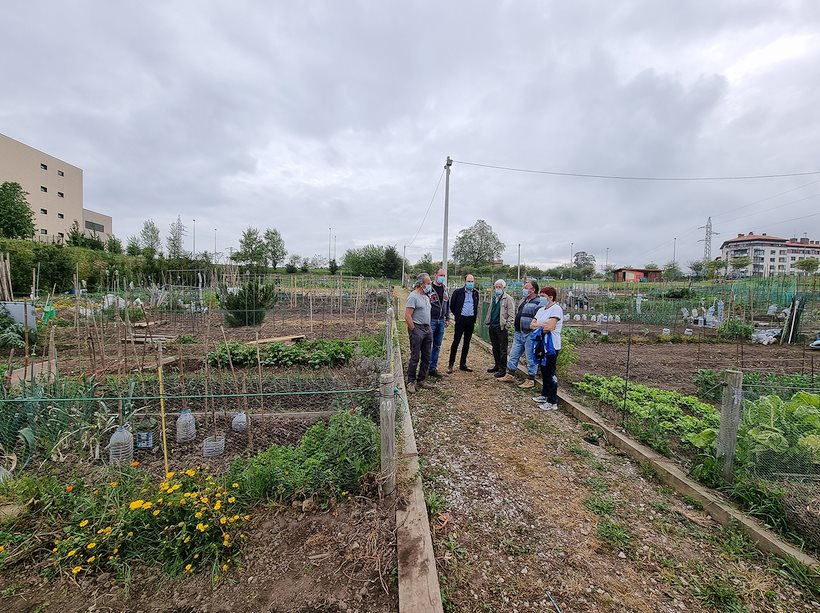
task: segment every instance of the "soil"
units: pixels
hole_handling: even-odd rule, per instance
[[[491,365],[491,356],[474,343],[470,356],[471,373],[459,371],[440,380],[432,390],[421,390],[410,398],[431,522],[446,611],[553,611],[552,597],[562,611],[729,611],[811,611],[820,608],[820,598],[779,574],[780,561],[763,555],[740,534],[725,529],[615,449],[586,442],[581,424],[561,411],[542,412],[531,399],[539,390],[522,390],[496,380],[484,370]],[[699,366],[692,346],[641,346],[632,356],[642,382],[686,387],[692,379],[685,373]],[[616,360],[626,360],[626,346],[593,344],[578,349],[582,359],[573,372],[623,373]],[[762,346],[753,355],[790,357],[794,352]],[[710,347],[711,361],[735,347]],[[449,328],[443,347],[448,348],[452,332]]]
[[[304,512],[292,507],[275,507],[260,509],[254,520],[238,569],[229,573],[214,586],[208,574],[172,579],[148,567],[135,568],[129,582],[106,575],[76,581],[66,578],[56,580],[41,578],[37,564],[19,564],[0,573],[0,593],[5,611],[12,613],[58,611],[216,613],[295,613],[347,611],[365,613],[398,611],[396,576],[395,507],[386,501],[374,502],[366,498],[357,498],[324,512]]]

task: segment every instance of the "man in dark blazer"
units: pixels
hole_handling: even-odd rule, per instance
[[[459,344],[463,338],[463,343],[459,368],[463,371],[472,372],[471,368],[467,365],[467,358],[471,339],[479,310],[479,293],[475,288],[475,279],[473,274],[466,274],[464,286],[454,290],[450,300],[450,310],[455,319],[455,325],[454,338],[450,349],[448,373],[452,373]]]

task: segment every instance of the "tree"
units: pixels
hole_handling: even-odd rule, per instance
[[[432,275],[438,267],[436,262],[433,261],[433,257],[431,253],[427,251],[422,257],[413,267],[413,270],[417,273],[426,272]]]
[[[693,273],[696,278],[700,278],[705,270],[707,262],[700,260],[689,261],[688,266]]]
[[[714,259],[716,260],[707,261],[705,265],[707,277],[713,279],[717,276],[718,271],[726,268],[726,262],[721,259]]]
[[[273,269],[277,268],[278,264],[282,262],[287,254],[282,237],[277,229],[273,228],[265,229],[264,238],[265,249],[264,253],[267,264]]]
[[[329,271],[331,275],[335,275],[338,271],[338,265],[336,259],[332,259],[329,263]]]
[[[664,265],[663,272],[663,279],[667,281],[675,281],[679,280],[684,276],[677,262],[668,262],[668,263]]]
[[[66,238],[66,243],[71,246],[82,247],[85,245],[85,236],[80,228],[78,220],[75,219],[68,230]]]
[[[377,245],[370,244],[358,249],[348,249],[345,253],[343,261],[343,265],[351,274],[372,277],[379,277],[383,275],[385,254],[385,248]]]
[[[112,254],[123,254],[123,247],[122,243],[119,239],[112,235],[109,238],[106,244],[106,251]]]
[[[7,238],[19,238],[30,239],[34,234],[34,215],[26,199],[28,193],[23,190],[19,183],[13,182],[3,182],[0,186],[0,237]]]
[[[166,240],[166,243],[168,259],[180,259],[185,256],[183,245],[183,237],[186,229],[181,220],[181,216],[178,216],[177,220],[170,225],[169,234]]]
[[[382,274],[387,278],[392,279],[397,279],[401,276],[402,264],[402,258],[395,246],[387,246],[384,251],[382,270]]]
[[[452,250],[454,260],[462,267],[466,266],[476,268],[500,258],[506,246],[498,237],[486,221],[479,219],[474,225],[459,232],[454,242]]]
[[[596,261],[594,256],[583,251],[575,252],[573,259],[573,263],[574,267],[579,269],[590,266],[595,267]]]
[[[159,228],[153,220],[149,219],[143,223],[139,240],[143,255],[150,259],[152,259],[161,252],[161,244]]]
[[[644,268],[648,270],[657,270],[660,268],[656,263],[652,262],[646,264]]]
[[[734,271],[738,271],[746,268],[750,265],[752,260],[750,256],[741,256],[730,259],[729,263],[731,267]]]
[[[265,265],[266,257],[266,244],[259,232],[257,228],[249,227],[244,231],[240,240],[239,249],[232,254],[231,259],[244,264],[251,270],[258,271]]]
[[[140,255],[141,251],[140,247],[139,240],[136,236],[132,235],[127,240],[125,251],[127,255],[132,256],[136,256]]]
[[[301,265],[301,257],[293,253],[288,260],[286,267],[286,272],[289,274],[294,274]]]
[[[808,258],[805,258],[796,262],[793,267],[799,270],[808,274],[815,273],[820,267],[820,259],[812,257]]]

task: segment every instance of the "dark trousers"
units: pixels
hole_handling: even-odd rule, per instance
[[[459,343],[461,342],[463,336],[464,343],[463,344],[461,354],[460,366],[466,366],[470,343],[473,333],[476,321],[476,316],[470,317],[457,317],[455,325],[454,338],[450,348],[449,363],[451,367],[454,365]]]
[[[508,331],[495,326],[489,326],[489,337],[491,342],[494,361],[496,370],[501,371],[505,371],[508,358],[508,348],[509,338]]]
[[[408,382],[412,382],[417,380],[422,381],[427,377],[432,349],[433,339],[432,327],[428,324],[416,324],[413,329],[409,330],[410,348],[407,377]]]
[[[558,400],[557,397],[558,383],[556,373],[557,353],[554,355],[547,355],[545,364],[541,365],[541,374],[543,383],[541,395],[547,398],[546,402],[556,404]]]

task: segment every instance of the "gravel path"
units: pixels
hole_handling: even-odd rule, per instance
[[[539,390],[525,391],[498,382],[485,372],[492,358],[474,342],[469,362],[475,373],[457,371],[438,382],[434,390],[421,390],[410,398],[446,611],[555,611],[550,594],[562,611],[811,611],[820,609],[820,598],[780,575],[781,563],[761,554],[738,532],[726,530],[616,450],[585,441],[582,425],[560,411],[540,412],[530,398]],[[448,329],[443,348],[448,349],[452,329]]]

